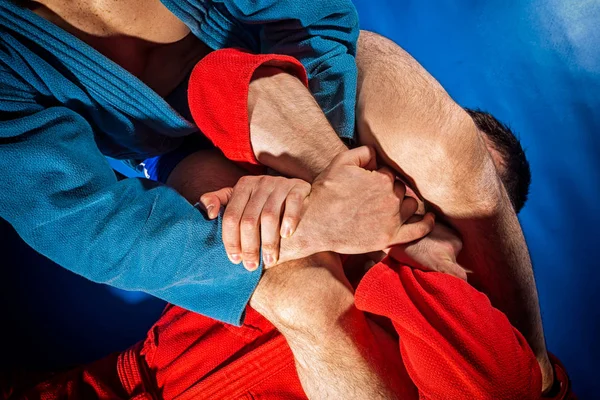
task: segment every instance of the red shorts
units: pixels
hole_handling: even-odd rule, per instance
[[[159,399],[306,399],[296,372],[293,356],[285,340],[268,321],[248,307],[245,323],[242,327],[234,327],[173,306],[169,304],[158,321],[149,331],[145,339],[124,352],[111,355],[101,360],[50,379],[23,393],[27,399],[63,399],[67,398],[86,399]]]

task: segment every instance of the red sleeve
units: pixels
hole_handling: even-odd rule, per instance
[[[533,353],[524,338],[510,323],[504,314],[492,306],[487,297],[465,282],[447,274],[416,270],[387,259],[372,268],[365,276],[356,291],[356,304],[359,309],[390,318],[399,334],[401,354],[409,375],[417,387],[422,398],[465,399],[539,399],[541,395],[541,373]]]
[[[237,49],[222,49],[211,53],[200,61],[194,68],[191,75],[188,88],[188,100],[193,119],[199,128],[227,158],[233,161],[258,165],[251,146],[248,113],[248,93],[253,74],[260,66],[267,65],[276,66],[297,77],[308,87],[308,81],[305,69],[299,61],[293,57],[281,55],[256,55]]]

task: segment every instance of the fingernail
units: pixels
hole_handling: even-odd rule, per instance
[[[282,237],[287,238],[289,238],[290,237],[292,233],[291,230],[290,223],[286,221],[283,221],[282,226]]]
[[[273,256],[270,254],[265,254],[264,257],[264,261],[267,266],[269,266],[273,265],[275,261]]]
[[[209,217],[209,218],[213,219],[215,216],[213,211],[214,207],[214,204],[210,204],[206,206],[207,214]]]
[[[250,271],[252,271],[256,270],[258,266],[257,263],[249,261],[244,261],[243,264],[246,269]]]
[[[229,257],[232,262],[236,264],[239,264],[241,260],[241,256],[238,254],[230,254]]]

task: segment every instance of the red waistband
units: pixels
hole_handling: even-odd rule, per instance
[[[295,361],[284,337],[280,335],[276,335],[270,340],[254,350],[190,388],[176,398],[181,400],[212,399],[218,400],[238,398],[254,386],[269,378],[274,374]],[[153,386],[148,376],[148,369],[140,354],[142,343],[139,343],[119,355],[117,367],[122,384],[128,395],[137,400],[151,400],[158,399],[158,389]]]
[[[154,400],[159,398],[154,395],[154,391],[148,383],[148,380],[144,378],[146,370],[143,360],[140,359],[140,351],[144,342],[139,342],[119,355],[117,363],[117,371],[123,387],[132,400]]]

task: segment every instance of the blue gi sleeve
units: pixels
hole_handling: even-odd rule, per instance
[[[240,325],[245,307],[260,278],[261,269],[251,273],[228,262],[221,240],[221,221],[210,221],[172,189],[147,179],[129,179],[117,181],[106,160],[95,145],[93,132],[86,120],[73,111],[63,107],[44,108],[22,97],[18,102],[0,89],[0,216],[8,221],[31,247],[60,265],[93,281],[128,290],[140,290],[185,308],[225,322]]]
[[[330,122],[340,137],[349,139],[354,137],[355,112],[357,79],[357,70],[355,59],[359,29],[356,9],[350,0],[222,0],[228,11],[241,22],[248,24],[261,24],[260,37],[261,53],[285,54],[295,57],[305,66],[309,79],[309,88]]]
[[[289,55],[298,59],[305,66],[309,79],[309,88],[340,137],[349,139],[354,138],[357,68],[355,62],[356,49],[359,32],[357,12],[351,0],[215,0],[209,2],[194,0],[181,1],[161,0],[165,5],[191,28],[193,32],[212,48],[241,47],[254,52]]]

